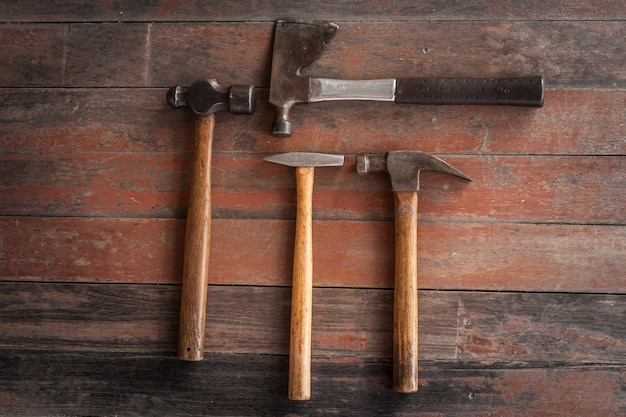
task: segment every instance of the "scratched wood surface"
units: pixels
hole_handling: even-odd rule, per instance
[[[626,6],[618,1],[432,2],[389,1],[369,2],[235,2],[23,0],[3,3],[0,57],[0,415],[320,415],[487,416],[623,415],[626,411],[626,296],[626,65]],[[322,103],[296,106],[292,112],[296,135],[286,140],[269,135],[273,112],[268,102],[273,20],[287,17],[335,21],[341,28],[323,56],[304,71],[310,75],[343,78],[544,75],[547,85],[545,106],[539,109],[468,106],[417,106],[382,103]],[[185,223],[193,154],[193,114],[167,106],[165,89],[210,76],[225,84],[255,84],[259,90],[258,111],[252,116],[217,114],[213,158],[213,222],[205,361],[193,365],[175,359]],[[471,184],[433,173],[422,176],[418,242],[420,289],[420,391],[401,396],[391,391],[391,347],[394,255],[393,196],[386,175],[356,176],[355,154],[412,148],[434,153],[473,177]],[[287,401],[288,336],[295,208],[294,170],[264,162],[262,156],[293,150],[345,153],[345,167],[315,170],[313,241],[314,256],[312,400],[303,404]]]

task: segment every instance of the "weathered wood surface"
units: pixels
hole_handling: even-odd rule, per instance
[[[621,294],[626,284],[623,259],[626,248],[626,232],[623,226],[559,225],[424,222],[419,224],[418,257],[421,288],[432,289],[596,292]],[[38,218],[7,217],[0,219],[0,281],[54,281],[162,284],[179,283],[182,276],[183,245],[185,220],[162,219]],[[209,281],[213,284],[288,286],[291,280],[295,226],[292,220],[213,219]],[[314,221],[313,231],[314,263],[314,285],[325,287],[390,288],[393,284],[394,222]],[[349,236],[351,241],[337,240],[335,236]]]
[[[286,400],[286,388],[282,383],[287,376],[287,357],[264,355],[213,355],[199,363],[183,363],[171,357],[106,353],[9,351],[0,350],[0,370],[4,370],[0,385],[4,407],[8,413],[94,415],[319,415],[334,414],[352,416],[374,415],[459,416],[506,415],[511,417],[578,415],[583,416],[598,415],[610,417],[623,415],[626,404],[624,367],[565,367],[556,369],[534,368],[466,368],[455,363],[423,363],[419,395],[394,394],[390,388],[390,364],[385,361],[313,361],[312,401],[294,402]]]
[[[383,149],[419,149],[426,152],[475,154],[604,155],[622,155],[626,153],[626,135],[623,122],[626,118],[626,89],[547,89],[545,106],[540,109],[482,106],[420,106],[362,102],[324,103],[296,106],[292,111],[298,135],[289,139],[279,139],[270,134],[273,111],[267,101],[267,91],[261,89],[255,115],[216,114],[214,152],[236,154],[283,152],[295,146],[301,151],[352,152],[379,152]],[[53,89],[5,88],[0,96],[0,130],[4,152],[99,152],[158,153],[164,156],[193,151],[193,115],[184,109],[174,110],[164,101],[166,89],[125,89],[69,88]]]
[[[590,1],[582,2],[560,1],[548,2],[538,0],[519,2],[510,0],[499,2],[497,7],[478,1],[453,2],[440,0],[423,3],[406,0],[398,1],[387,0],[371,2],[366,5],[356,2],[332,2],[311,1],[295,4],[289,1],[256,1],[253,7],[244,3],[220,0],[198,3],[191,3],[180,0],[170,0],[166,2],[150,1],[109,0],[93,1],[88,3],[78,0],[60,0],[48,1],[45,5],[36,0],[18,0],[5,4],[3,20],[9,22],[62,22],[109,21],[113,22],[158,21],[272,21],[289,17],[298,19],[376,21],[382,18],[395,21],[414,20],[521,20],[623,20],[626,16],[626,9],[621,1]]]
[[[2,5],[0,64],[0,415],[354,415],[487,416],[623,415],[626,411],[626,338],[622,323],[626,310],[624,255],[626,251],[626,127],[625,5],[619,1],[431,2],[312,2],[48,1],[17,0]],[[353,79],[423,76],[473,76],[544,75],[547,87],[545,106],[539,109],[492,106],[421,106],[358,102],[300,104],[291,111],[296,135],[286,140],[269,135],[273,112],[268,100],[273,20],[287,17],[336,21],[341,28],[323,56],[304,72],[320,76]],[[213,76],[223,84],[254,83],[259,89],[258,112],[251,116],[217,114],[213,158],[213,216],[205,361],[193,365],[175,359],[185,223],[194,148],[193,115],[186,109],[174,110],[165,101],[166,88]],[[387,175],[356,176],[354,154],[414,148],[436,154],[474,178],[469,184],[432,173],[422,176],[417,250],[420,281],[420,391],[413,396],[392,394],[391,345],[394,256],[393,196]],[[343,169],[316,170],[313,200],[313,337],[312,400],[301,405],[287,401],[287,362],[295,208],[294,170],[261,161],[264,155],[294,150],[341,153],[347,156]]]
[[[550,87],[626,88],[626,70],[623,64],[623,40],[626,36],[625,21],[593,22],[580,21],[482,22],[468,21],[451,24],[447,22],[374,22],[344,23],[325,54],[305,71],[323,77],[359,79],[422,76],[487,77],[542,74]],[[189,85],[200,77],[217,78],[226,85],[234,83],[252,84],[261,87],[269,85],[273,23],[216,23],[181,24],[168,23],[100,24],[40,24],[8,25],[0,27],[0,37],[7,40],[0,54],[3,70],[0,74],[0,86],[75,87],[167,87],[178,84]]]
[[[490,221],[626,225],[626,212],[616,212],[615,207],[626,206],[626,194],[621,193],[626,177],[626,159],[622,157],[564,156],[504,156],[500,155],[470,156],[449,155],[444,159],[474,179],[471,183],[437,173],[421,174],[420,192],[423,197],[422,218],[455,221]],[[193,161],[193,154],[101,153],[49,153],[35,159],[29,154],[18,153],[0,156],[3,166],[4,197],[0,207],[6,214],[18,216],[26,212],[41,216],[180,217],[184,214],[188,199]],[[214,217],[234,218],[292,218],[295,214],[294,189],[295,177],[292,169],[267,163],[260,155],[225,155],[215,154],[213,158],[214,172],[212,178]],[[354,155],[346,155],[346,164],[341,169],[317,171],[314,198],[316,217],[335,220],[388,220],[393,218],[393,198],[390,180],[386,174],[359,177],[356,173]]]
[[[557,293],[462,292],[422,290],[420,294],[420,357],[427,361],[459,362],[470,366],[513,363],[517,366],[546,362],[571,365],[593,364],[622,365],[626,336],[621,320],[613,320],[626,314],[626,300],[621,295],[589,295]],[[166,356],[175,354],[180,286],[166,286],[46,283],[25,283],[18,286],[3,282],[0,286],[0,348],[78,351],[151,352]],[[312,357],[329,358],[352,360],[391,358],[393,291],[346,288],[314,288],[313,295]],[[290,289],[285,287],[225,286],[209,286],[209,304],[206,331],[206,350],[209,355],[226,353],[287,355],[288,351],[290,299]]]

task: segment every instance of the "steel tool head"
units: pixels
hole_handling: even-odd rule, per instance
[[[334,36],[338,29],[338,25],[328,22],[278,21],[275,28],[270,87],[270,102],[276,108],[276,116],[273,126],[273,134],[280,136],[292,136],[292,127],[289,117],[289,111],[294,104],[308,101],[309,91],[309,77],[301,76],[301,70],[313,62],[324,52],[326,45]]]
[[[167,93],[167,101],[174,107],[190,107],[197,115],[206,115],[222,111],[227,111],[238,114],[253,114],[256,107],[256,92],[254,86],[244,85],[234,85],[230,87],[223,87],[214,79],[210,80],[199,80],[195,82],[188,88],[178,86],[170,88]]]
[[[263,158],[266,161],[280,164],[292,167],[313,167],[336,166],[343,166],[344,162],[344,156],[342,155],[329,154],[305,152],[291,152],[289,153],[285,153],[273,155]]]
[[[471,181],[470,177],[439,158],[423,152],[417,151],[394,151],[384,154],[362,155],[357,155],[357,171],[359,175],[365,175],[370,172],[382,171],[386,171],[390,174],[392,182],[392,188],[394,192],[411,191],[419,191],[419,175],[421,171],[438,171],[463,178],[467,180]]]

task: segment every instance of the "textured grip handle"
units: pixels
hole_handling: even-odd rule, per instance
[[[395,102],[410,104],[438,104],[447,105],[460,104],[511,105],[534,107],[542,107],[544,99],[544,82],[541,76],[533,77],[503,78],[420,78],[398,79]]]

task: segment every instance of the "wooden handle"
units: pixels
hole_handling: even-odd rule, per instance
[[[395,192],[395,261],[393,351],[393,391],[405,393],[418,391],[418,294],[417,271],[417,217],[418,199],[417,192]]]
[[[296,167],[297,198],[297,209],[294,254],[291,316],[288,397],[292,400],[310,400],[311,337],[312,319],[312,196],[314,177],[314,167]]]
[[[215,120],[213,114],[195,117],[195,130],[196,150],[193,168],[193,175],[188,209],[185,240],[178,347],[178,357],[183,360],[196,361],[202,360],[204,352],[204,342],[208,280],[208,270],[210,243],[211,209],[211,160],[213,136]]]

